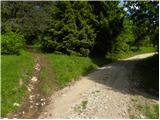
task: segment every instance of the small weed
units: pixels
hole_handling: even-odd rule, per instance
[[[144,107],[141,105],[137,105],[136,109],[137,108],[139,111]]]
[[[82,104],[82,109],[86,109],[86,104],[87,106],[88,101],[82,101],[81,106]]]
[[[101,91],[97,90],[95,92],[99,93]]]
[[[144,100],[140,98],[136,98],[132,101],[133,103],[131,104],[133,104],[128,110],[130,118],[135,119],[135,118],[138,119],[143,117],[149,119],[155,119],[159,118],[159,105],[150,101],[144,101]]]
[[[159,117],[159,105],[157,104],[153,104],[151,105],[147,105],[143,106],[143,111],[146,117],[147,116],[149,118],[154,119],[158,119]]]
[[[74,107],[74,111],[78,113],[78,114],[82,113],[83,110],[86,109],[86,108],[88,101],[82,101],[81,104]]]
[[[98,90],[94,91],[91,93],[94,94],[101,92]]]
[[[79,115],[82,111],[81,106],[76,106],[74,109],[74,111],[78,113]]]

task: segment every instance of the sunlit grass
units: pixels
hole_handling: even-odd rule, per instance
[[[152,47],[140,47],[139,51],[138,49],[137,51],[135,47],[131,47],[133,48],[129,51],[126,51],[118,53],[107,54],[109,55],[107,56],[106,57],[115,61],[117,60],[126,58],[131,57],[136,55],[145,53],[156,52],[156,48]]]
[[[16,103],[20,104],[25,94],[26,90],[26,85],[28,77],[30,76],[33,70],[34,62],[34,61],[30,53],[28,52],[22,51],[22,54],[18,56],[16,55],[2,55],[1,58],[1,89],[2,93],[1,95],[2,99],[1,108],[1,113],[2,117],[5,117],[9,111],[10,112],[15,111],[17,108],[17,106],[14,106],[14,103]]]
[[[87,73],[91,70],[95,69],[98,65],[95,64],[90,58],[86,57],[69,56],[65,55],[48,54],[47,55],[48,59],[52,62],[52,66],[55,72],[56,80],[58,80],[59,85],[62,87],[64,87],[69,82],[74,79],[74,80],[76,79],[80,76],[85,75]]]

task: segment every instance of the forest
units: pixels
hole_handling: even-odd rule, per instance
[[[159,4],[157,1],[143,2],[124,2],[124,6],[120,6],[118,1],[116,2],[111,2],[107,1],[103,2],[83,2],[46,2],[43,1],[39,2],[2,2],[2,25],[1,29],[2,33],[2,39],[4,39],[2,42],[2,54],[18,54],[20,49],[24,48],[28,45],[39,45],[43,52],[55,53],[72,55],[83,56],[105,56],[110,53],[122,53],[128,51],[135,51],[139,49],[144,46],[153,46],[158,48],[158,44],[159,28],[158,26],[159,22],[158,11],[159,13]],[[7,42],[8,38],[14,38]]]
[[[42,97],[51,95],[52,91],[63,88],[73,79],[76,79],[80,76],[87,75],[92,70],[96,68],[118,60],[142,53],[156,52],[156,54],[153,58],[147,59],[137,64],[141,67],[136,67],[135,71],[141,71],[141,75],[145,76],[146,81],[141,81],[143,85],[140,86],[148,92],[155,93],[159,91],[158,61],[159,49],[159,1],[125,1],[120,1],[33,1],[1,1],[1,45],[2,73],[1,77],[2,85],[2,117],[9,117],[13,118],[13,113],[19,111],[21,109],[26,108],[27,105],[21,105],[25,98],[30,76],[35,76],[40,79],[40,83],[36,83],[38,90],[32,92],[42,94]],[[155,105],[155,111],[154,115],[148,114],[149,118],[157,118],[157,105]],[[19,118],[26,118],[24,114],[20,114]],[[32,113],[39,115],[33,109]],[[146,111],[151,108],[145,107]],[[29,118],[34,118],[32,114]],[[144,71],[148,69],[153,71]]]

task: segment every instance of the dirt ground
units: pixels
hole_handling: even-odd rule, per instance
[[[55,118],[110,118],[129,118],[129,114],[128,111],[131,101],[131,100],[134,95],[130,91],[132,82],[131,79],[132,72],[137,61],[150,56],[154,54],[152,53],[148,53],[146,54],[138,55],[133,57],[116,62],[97,69],[97,70],[91,73],[86,76],[82,77],[77,81],[68,86],[63,89],[56,92],[50,97],[50,103],[44,109],[39,118],[44,118],[48,119]]]
[[[40,90],[41,84],[46,84],[43,82],[50,81],[52,77],[52,79],[54,79],[53,76],[54,76],[53,74],[54,72],[51,66],[49,61],[46,60],[45,56],[41,53],[38,52],[34,49],[31,48],[29,49],[32,54],[35,61],[35,64],[34,69],[32,74],[29,78],[28,82],[26,86],[27,88],[27,92],[26,90],[25,96],[22,103],[21,104],[20,108],[17,111],[8,113],[7,116],[7,118],[13,118],[28,119],[32,118],[33,119],[37,118],[40,114],[41,112],[48,103],[48,100],[49,96],[44,95]],[[44,69],[45,67],[48,73],[42,82],[42,80],[40,80],[40,74],[42,70],[42,69]],[[57,83],[52,83],[55,84]]]

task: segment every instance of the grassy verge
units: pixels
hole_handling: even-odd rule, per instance
[[[55,73],[56,78],[54,79],[58,80],[58,85],[59,83],[60,87],[64,87],[69,82],[74,79],[77,79],[79,76],[84,75],[90,71],[91,70],[95,69],[98,65],[93,62],[90,58],[86,57],[69,56],[65,55],[48,54],[47,55],[48,59],[50,60]]]
[[[45,62],[42,64],[44,64],[40,73],[39,80],[40,78],[40,83],[39,88],[40,92],[45,96],[49,96],[52,92],[61,88],[62,88],[70,82],[70,81],[75,80],[81,76],[82,76],[88,73],[99,66],[101,66],[110,62],[112,61],[102,58],[96,58],[82,57],[72,56],[53,54],[42,54],[41,57],[42,60],[43,58]]]
[[[85,57],[69,56],[65,55],[49,54],[45,54],[47,60],[51,61],[51,65],[53,69],[55,74],[55,78],[60,86],[60,87],[64,87],[69,82],[73,80],[73,79],[77,79],[78,77],[86,74],[90,71],[96,68],[96,67],[104,65],[108,63],[112,62],[113,59],[111,58],[116,58],[113,60],[116,60],[120,58],[124,58],[132,56],[143,53],[151,52],[155,51],[155,49],[151,47],[145,48],[142,47],[139,51],[135,52],[128,52],[123,55],[119,55],[118,57],[114,57],[114,55],[110,56],[109,57],[105,59],[106,58],[93,58]],[[44,70],[42,73],[42,79],[47,73],[47,71]],[[45,87],[43,91],[47,91],[44,93],[48,93],[46,92],[51,88]],[[44,85],[46,86],[48,85]]]
[[[148,95],[149,93],[151,97],[152,96],[155,95],[157,99],[159,91],[159,56],[157,53],[156,55],[146,58],[142,60],[137,63],[133,73],[134,73],[133,78],[134,82],[139,83],[135,86],[146,91]],[[159,117],[159,104],[149,99],[143,100],[145,98],[135,98],[135,100],[133,102],[134,107],[131,108],[133,112],[133,109],[135,109],[136,113],[132,114],[132,118],[138,118],[142,117],[152,119],[158,119]]]
[[[2,117],[4,117],[8,114],[7,113],[15,111],[18,107],[22,100],[24,95],[25,95],[26,89],[27,80],[29,76],[32,72],[34,64],[34,61],[31,54],[27,52],[23,51],[22,50],[22,54],[18,56],[14,55],[2,55],[1,59],[1,89],[2,93],[1,95],[2,99],[1,108],[1,113]]]
[[[101,58],[77,57],[77,56],[58,55],[54,54],[44,54],[46,60],[50,61],[51,62],[47,65],[45,65],[40,74],[40,80],[44,80],[40,86],[42,86],[40,88],[41,92],[45,95],[49,94],[53,87],[54,82],[56,85],[55,84],[56,88],[58,86],[63,87],[68,84],[71,80],[75,80],[80,76],[87,74],[90,71],[94,69],[99,66],[101,66],[110,62],[112,61],[107,59]],[[2,58],[2,66],[1,64],[2,70],[1,80],[2,88],[2,105],[1,103],[2,111],[2,116],[5,117],[9,111],[10,112],[15,111],[18,107],[17,103],[18,104],[20,104],[25,94],[26,89],[27,79],[31,74],[33,70],[34,61],[30,53],[28,52],[23,51],[21,55],[20,56],[12,55],[3,55]],[[123,55],[120,55],[115,58],[124,58],[132,56],[137,54],[149,52],[153,52],[155,50],[152,48],[144,48],[140,50],[142,51],[132,52],[128,52]],[[54,70],[54,73],[56,81],[57,82],[53,81],[53,76],[48,76],[48,75],[53,73],[53,71],[52,71],[48,70],[49,66]],[[52,72],[48,74],[48,71]],[[152,63],[151,66],[153,66]]]
[[[142,97],[138,96],[136,96],[136,98],[135,96],[133,100],[132,98],[132,105],[129,109],[130,118],[135,119],[141,119],[139,118],[143,119],[141,118],[152,119],[158,119],[159,117],[159,106],[158,102],[156,102],[152,100]]]
[[[153,56],[140,61],[137,64],[137,68],[136,66],[135,71],[137,71],[139,73],[140,81],[139,80],[140,84],[140,88],[141,87],[148,91],[148,90],[153,89],[157,91],[159,91],[159,55],[157,54]]]
[[[48,72],[46,67],[45,67],[40,71],[40,75],[39,78],[41,82],[39,88],[40,92],[44,95],[48,95],[51,90],[52,86],[49,85],[52,85],[51,82],[51,80],[47,81],[49,80],[46,81],[46,79]]]
[[[42,58],[44,62],[43,63],[42,70],[40,72],[39,78],[40,82],[39,87],[40,93],[42,93],[42,95],[47,96],[51,95],[52,92],[59,89],[59,86],[56,80],[55,81],[55,76],[54,71],[52,66],[51,68],[51,61],[48,60],[47,56],[44,55],[46,54],[42,54],[41,56],[41,60]]]
[[[140,54],[152,52],[155,52],[156,50],[156,48],[150,47],[142,47],[138,50],[135,49],[137,48],[132,47],[134,48],[130,48],[133,50],[119,53],[113,53],[108,55],[107,58],[109,58],[115,61],[119,59],[123,59],[134,56]]]
[[[149,104],[151,105],[146,105],[142,107],[142,110],[144,114],[147,118],[154,119],[158,119],[159,117],[159,104]]]

